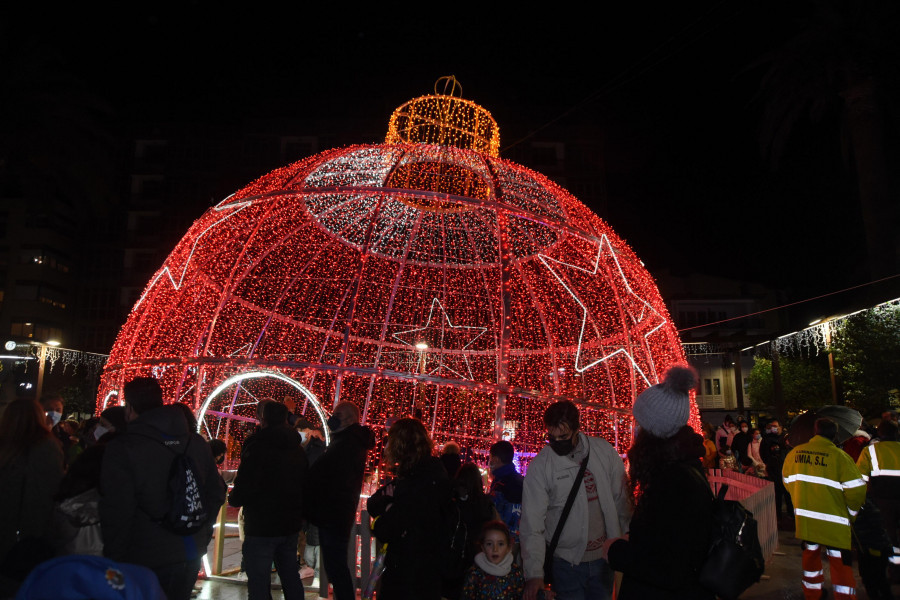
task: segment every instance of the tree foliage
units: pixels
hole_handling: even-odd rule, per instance
[[[842,382],[845,400],[856,408],[867,417],[877,416],[890,405],[891,401],[897,402],[900,385],[900,305],[895,304],[875,308],[848,317],[835,330],[832,340],[832,348],[837,362],[836,371]]]
[[[826,358],[821,357],[780,357],[782,387],[786,410],[793,412],[820,407],[832,403],[830,379]],[[756,409],[761,409],[774,406],[774,387],[771,360],[755,356],[754,365],[749,376],[749,391],[751,406]]]

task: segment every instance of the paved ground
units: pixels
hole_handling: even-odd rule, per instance
[[[803,600],[803,595],[800,581],[801,573],[801,550],[799,542],[793,538],[793,534],[788,532],[779,532],[779,552],[768,562],[763,580],[749,589],[740,597],[744,600]],[[203,581],[197,597],[202,600],[242,600],[247,598],[247,587],[240,583],[217,581]],[[308,580],[304,582],[307,587],[306,600],[315,600],[319,596],[309,585],[313,582]],[[869,600],[857,575],[858,600]],[[826,587],[830,590],[827,561],[825,561]],[[893,590],[895,597],[900,598],[900,585],[894,585]],[[278,600],[284,598],[279,591],[273,591],[273,599]]]

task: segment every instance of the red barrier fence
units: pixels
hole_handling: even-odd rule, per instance
[[[728,484],[729,488],[726,496],[726,500],[737,500],[748,510],[752,513],[758,524],[758,534],[764,557],[767,562],[776,550],[778,545],[778,533],[775,506],[774,486],[773,482],[753,476],[741,474],[730,470],[710,469],[707,474],[713,493],[717,493],[723,484]]]

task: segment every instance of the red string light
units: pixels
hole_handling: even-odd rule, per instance
[[[295,399],[298,409],[317,419],[309,404],[316,401],[329,410],[337,400],[357,402],[367,423],[381,430],[390,418],[414,413],[426,423],[438,443],[451,438],[481,451],[500,435],[512,438],[519,450],[534,452],[543,444],[542,411],[550,401],[569,398],[581,406],[585,431],[608,438],[623,453],[631,441],[630,406],[636,394],[657,381],[671,364],[686,362],[677,334],[653,280],[629,247],[598,217],[569,193],[534,171],[484,152],[456,146],[416,143],[407,130],[401,142],[331,150],[267,174],[209,210],[194,223],[147,286],[117,338],[102,379],[97,405],[135,376],[151,374],[160,379],[169,400],[187,402],[199,412],[202,430],[212,437],[227,437],[236,448],[252,424],[258,398]],[[485,110],[464,113],[478,116],[479,136],[459,135],[446,144],[485,144]],[[237,375],[250,372],[277,373],[237,381]],[[690,423],[700,425],[695,404]],[[211,392],[228,383],[210,402]]]

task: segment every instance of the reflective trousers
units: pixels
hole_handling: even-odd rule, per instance
[[[823,596],[823,590],[824,576],[821,551],[824,548],[828,554],[833,591],[835,600],[856,600],[855,579],[853,572],[851,551],[825,547],[818,544],[803,542],[802,566],[803,570],[803,592],[806,600],[820,600]]]

